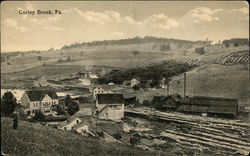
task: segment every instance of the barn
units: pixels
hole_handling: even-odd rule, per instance
[[[171,111],[175,110],[178,106],[179,102],[181,98],[182,97],[178,94],[172,94],[174,95],[166,96],[154,96],[152,103],[152,104],[154,107],[154,108],[165,111]]]
[[[207,114],[208,116],[223,117],[235,118],[238,112],[238,100],[233,98],[210,97],[203,96],[192,96],[194,97],[189,97],[181,99],[179,102],[179,106],[177,109],[177,111],[182,112],[194,114]]]

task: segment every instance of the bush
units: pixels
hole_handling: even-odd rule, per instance
[[[113,137],[118,140],[120,140],[122,137],[120,133],[118,132],[114,134],[113,133]]]
[[[34,116],[33,119],[37,121],[41,121],[40,122],[44,121],[45,117],[43,113],[41,112],[43,111],[36,111]]]
[[[195,49],[195,53],[197,53],[201,55],[203,55],[205,52],[204,47],[200,47],[202,48],[197,48]]]
[[[160,51],[164,52],[162,51],[167,51],[171,50],[171,48],[169,44],[165,45],[166,44],[162,45],[161,44]]]
[[[72,101],[71,102],[68,106],[67,111],[70,115],[71,115],[75,114],[78,110],[79,112],[79,107],[77,103],[78,102]]]
[[[226,43],[225,46],[226,47],[230,47],[230,44]]]
[[[63,114],[65,114],[65,112],[62,105],[56,105],[56,113],[57,111],[58,115]]]
[[[143,101],[142,105],[145,106],[150,106],[150,102],[147,100],[143,100]]]

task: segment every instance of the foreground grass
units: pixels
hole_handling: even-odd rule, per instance
[[[1,150],[4,154],[15,155],[63,155],[98,155],[102,156],[107,155],[127,155],[167,155],[161,153],[151,152],[125,145],[114,143],[107,143],[101,140],[93,138],[87,138],[83,136],[74,134],[70,132],[66,132],[48,127],[43,126],[39,124],[30,123],[25,121],[19,121],[19,126],[17,130],[12,129],[12,118],[1,118]]]

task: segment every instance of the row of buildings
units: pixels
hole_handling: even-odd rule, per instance
[[[197,114],[207,116],[216,116],[227,117],[231,117],[235,118],[238,112],[238,99],[230,98],[212,97],[200,96],[186,97],[184,98],[177,94],[176,95],[164,96],[155,96],[153,99],[152,104],[156,109],[168,111],[175,111],[193,114]]]

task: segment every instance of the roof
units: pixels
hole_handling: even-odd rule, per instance
[[[213,97],[197,96],[193,96],[195,97],[183,98],[180,101],[181,106],[178,108],[177,109],[178,111],[195,112],[217,113],[228,114],[236,114],[238,110],[238,100],[233,98],[227,98]]]
[[[32,90],[30,91],[26,91],[26,92],[28,96],[31,101],[41,101],[46,95],[46,94],[52,99],[58,99],[58,97],[55,91],[53,90]]]
[[[89,74],[89,77],[93,79],[97,79],[98,78],[97,74]]]
[[[115,88],[113,85],[101,84],[103,85],[98,85],[95,89],[99,87],[106,91],[111,90]]]
[[[123,94],[97,94],[97,98],[98,104],[117,104],[124,103],[124,101]]]
[[[86,116],[83,118],[81,118],[81,123],[77,124],[72,127],[75,129],[77,129],[81,127],[86,125],[89,126],[90,126],[92,121],[91,122],[91,117],[86,117]]]
[[[172,98],[174,101],[179,102],[181,98],[179,94],[172,94],[174,95],[164,96],[154,96],[153,99],[153,103],[156,104],[156,103],[159,104],[163,104],[161,105],[165,104],[165,102],[168,98]]]
[[[79,116],[74,115],[72,116],[65,121],[60,123],[59,125],[62,127],[67,125],[72,122],[76,119],[80,119],[82,122],[81,118],[77,117]]]

